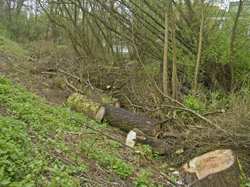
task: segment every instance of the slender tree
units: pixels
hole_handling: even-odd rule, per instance
[[[172,0],[165,0],[165,37],[164,54],[163,71],[163,92],[165,95],[169,95],[168,84],[168,49],[169,37],[168,32],[169,34],[169,12],[168,8],[169,8],[168,2]]]
[[[173,99],[178,100],[178,87],[177,70],[177,56],[176,49],[177,51],[176,44],[176,26],[175,22],[174,13],[172,6],[172,1],[170,1],[170,6],[169,4],[170,11],[169,11],[171,19],[171,25],[172,25],[171,29],[172,37],[171,36],[172,42],[172,54],[173,58],[172,69],[172,95]]]
[[[203,33],[204,17],[204,4],[203,0],[201,0],[201,17],[202,15],[201,20],[200,29],[199,44],[197,59],[196,67],[195,72],[194,82],[193,95],[196,96],[198,84],[198,80],[199,70],[201,55],[202,45],[202,37]]]
[[[230,48],[230,57],[231,61],[230,64],[231,80],[231,90],[233,90],[234,86],[235,77],[234,68],[234,59],[233,61],[234,46],[236,34],[238,20],[240,15],[240,13],[242,9],[243,0],[240,0],[239,3],[237,14],[235,19],[233,28],[232,33]]]

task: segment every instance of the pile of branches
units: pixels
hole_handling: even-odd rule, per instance
[[[214,111],[210,111],[206,114],[199,114],[192,110],[184,106],[181,102],[173,100],[174,106],[160,104],[164,102],[164,96],[160,91],[156,89],[154,83],[149,80],[143,69],[139,70],[135,68],[130,69],[108,65],[103,65],[103,62],[95,61],[91,61],[87,59],[71,58],[73,59],[66,59],[54,62],[64,71],[59,71],[54,79],[56,84],[63,81],[66,75],[68,82],[78,88],[85,86],[93,86],[114,97],[119,99],[122,103],[123,107],[127,110],[150,117],[157,120],[162,121],[162,130],[158,137],[165,140],[170,144],[172,152],[166,156],[169,161],[168,163],[174,166],[180,166],[189,160],[204,153],[218,149],[232,149],[236,154],[246,173],[250,176],[250,139],[249,141],[250,133],[250,111],[248,110],[250,103],[249,93],[245,93],[237,97],[234,95],[227,99],[227,104],[218,102],[214,107]],[[161,75],[152,75],[158,88],[161,89]],[[69,89],[65,87],[62,89]],[[170,108],[175,110],[169,110]],[[64,63],[66,61],[69,63]]]

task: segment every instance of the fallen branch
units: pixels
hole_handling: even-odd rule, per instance
[[[57,75],[57,73],[51,72],[41,72],[41,74],[46,74]]]
[[[207,122],[211,125],[215,127],[219,130],[225,133],[227,133],[226,131],[211,121],[203,116],[199,114],[193,110],[187,107],[183,104],[176,100],[175,100],[177,103],[178,104],[182,106],[183,107],[179,107],[171,105],[154,105],[144,104],[146,105],[156,107],[163,107],[161,108],[166,107],[173,108],[187,111],[193,114]],[[167,96],[166,97],[170,99],[172,97]]]
[[[174,186],[179,187],[179,185],[172,180],[171,179],[171,178],[162,172],[160,170],[160,174],[165,177],[168,181],[174,185]]]
[[[84,94],[82,91],[76,88],[68,82],[65,76],[64,75],[64,79],[68,86],[69,86],[74,89],[76,93],[79,93]]]
[[[118,142],[127,147],[134,151],[134,149],[128,146],[124,143],[108,135],[104,133],[89,126],[77,120],[72,117],[68,118],[72,120],[73,120],[82,125],[88,127],[86,128],[90,128],[90,129],[95,131],[101,134],[102,135],[103,135],[117,142]]]
[[[78,80],[80,80],[80,78],[73,75],[60,69],[57,69],[58,71],[66,74]]]

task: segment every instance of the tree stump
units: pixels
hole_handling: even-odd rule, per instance
[[[146,144],[151,146],[153,154],[154,153],[158,153],[159,155],[163,155],[167,153],[169,149],[169,146],[165,141],[154,138],[146,135],[138,129],[136,128],[132,130],[128,133],[126,140],[126,145],[131,146],[129,147],[134,147],[136,143]]]
[[[235,187],[244,186],[245,182],[245,177],[240,165],[237,159],[232,150],[227,150],[218,150],[204,154],[191,160],[182,167],[183,182],[191,187]]]
[[[109,122],[112,125],[128,132],[133,129],[136,128],[140,129],[143,132],[147,135],[155,137],[160,130],[161,126],[159,122],[147,117],[140,115],[134,113],[123,109],[121,108],[113,107],[109,105],[105,104],[101,105],[103,106],[100,106],[96,113],[96,115],[101,116]],[[102,112],[105,111],[105,113]],[[102,119],[101,117],[99,118]]]
[[[96,114],[97,109],[103,104],[99,102],[89,98],[87,96],[76,93],[74,93],[70,95],[67,101],[67,102],[71,108],[75,109],[76,111],[81,112],[84,114],[89,116],[90,118],[95,120],[102,117],[103,116],[99,116],[99,115],[101,112],[105,113],[105,108],[104,111],[100,110],[99,113],[99,114]]]

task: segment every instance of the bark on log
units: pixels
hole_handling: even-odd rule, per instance
[[[160,130],[161,126],[159,122],[147,117],[133,113],[134,112],[127,111],[121,108],[112,107],[112,106],[105,104],[104,104],[97,110],[96,114],[99,115],[99,112],[104,110],[105,107],[105,112],[104,119],[105,119],[112,125],[128,132],[133,129],[136,128],[140,129],[143,132],[147,135],[155,137]]]
[[[182,167],[183,182],[190,185],[188,186],[191,187],[230,187],[235,187],[244,186],[245,182],[245,177],[240,165],[237,159],[232,150],[223,150],[218,150],[204,154],[191,160]]]
[[[134,147],[136,143],[147,144],[151,146],[153,153],[157,153],[160,155],[164,155],[168,152],[169,148],[169,146],[165,141],[154,138],[146,135],[138,129],[136,128],[135,128],[129,132],[126,139],[126,145],[131,146],[129,147]]]
[[[75,109],[76,111],[84,113],[86,115],[90,116],[90,118],[95,120],[99,118],[99,119],[103,119],[103,116],[105,112],[105,109],[100,110],[98,114],[96,114],[97,109],[103,104],[99,102],[91,99],[84,95],[78,94],[79,93],[74,93],[70,95],[67,101],[67,102],[71,108]]]

